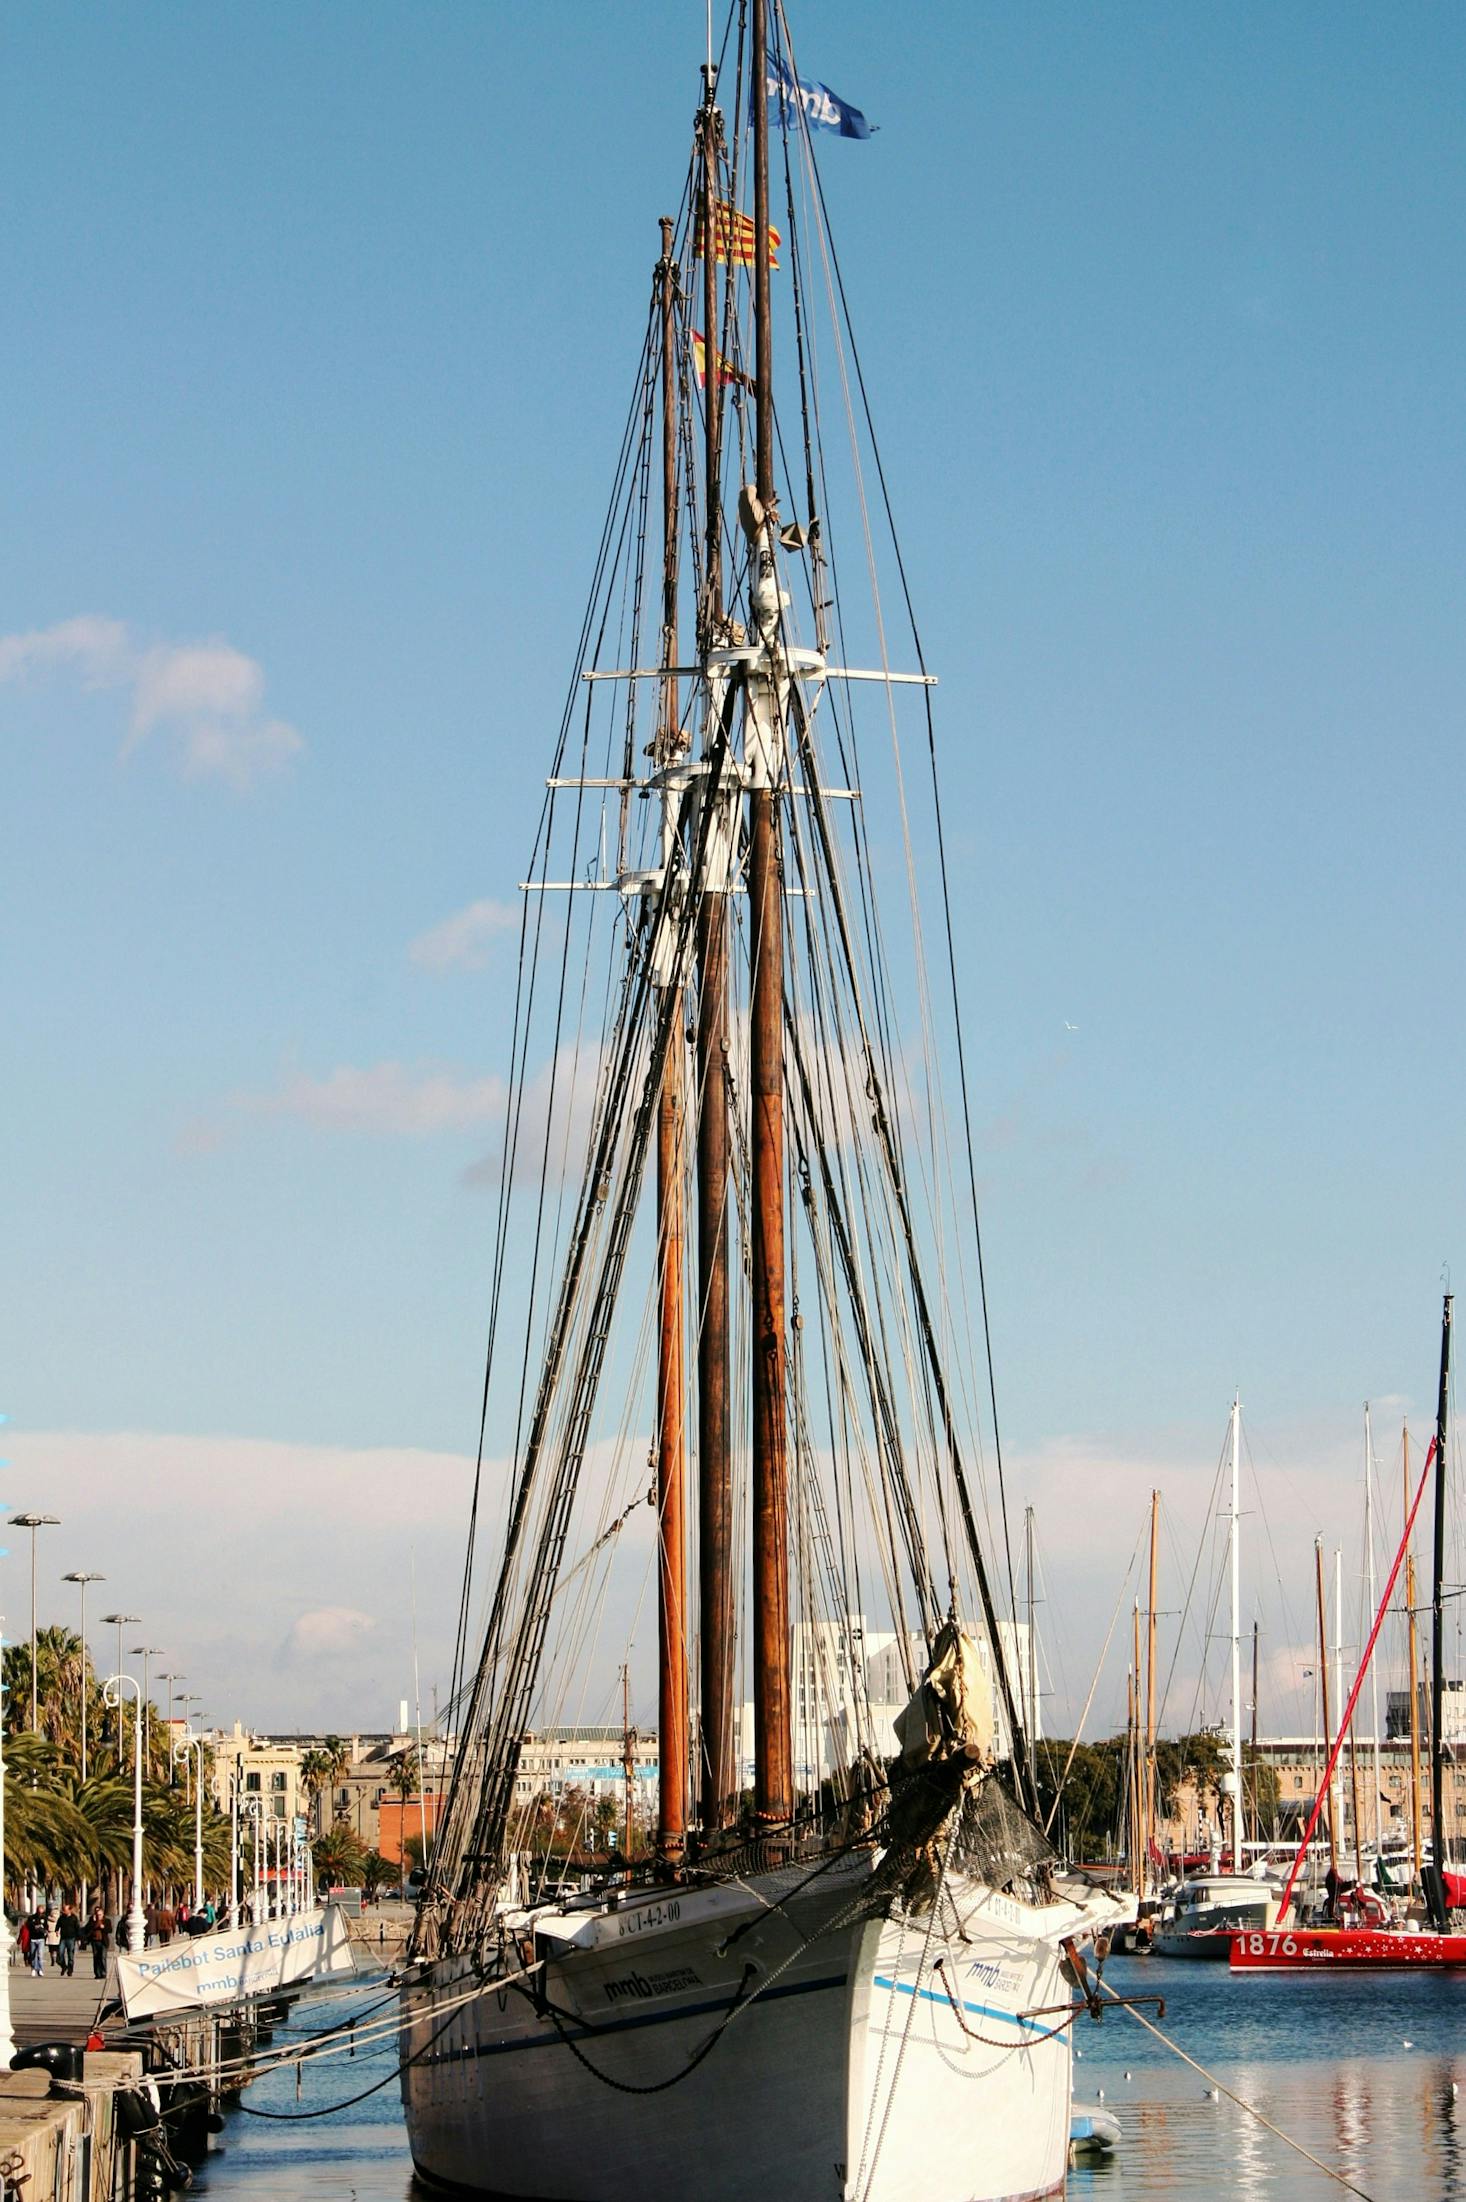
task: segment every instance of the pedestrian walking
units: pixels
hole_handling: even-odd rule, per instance
[[[45,1911],[38,1909],[31,1914],[26,1923],[28,1934],[28,1952],[31,1971],[36,1978],[43,1977],[45,1967],[47,1922]]]
[[[57,1952],[60,1971],[67,1978],[73,1978],[77,1945],[82,1931],[81,1921],[69,1898],[64,1904],[58,1918],[58,1935]]]
[[[111,1924],[100,1902],[93,1907],[81,1937],[91,1949],[94,1978],[104,1981],[107,1971],[107,1956],[111,1935]]]

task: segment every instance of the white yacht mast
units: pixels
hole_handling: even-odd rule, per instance
[[[1372,1510],[1373,1462],[1370,1405],[1365,1401],[1365,1523],[1367,1614],[1372,1624],[1376,1608],[1376,1594]],[[1370,1664],[1373,1795],[1371,1817],[1376,1857],[1381,1853],[1381,1768],[1377,1661],[1371,1660]]]
[[[1034,1529],[1034,1508],[1030,1505],[1025,1510],[1028,1632],[1026,1674],[1020,1686],[1020,1699],[1026,1697],[1026,1725],[1029,1738],[1036,1738],[1038,1731],[1038,1690],[1036,1644],[1036,1607]]]
[[[1231,1795],[1233,1873],[1241,1873],[1243,1828],[1241,1728],[1240,1644],[1239,1477],[1240,1471],[1240,1396],[1234,1395],[1231,1423],[1230,1560],[1231,1624]]]

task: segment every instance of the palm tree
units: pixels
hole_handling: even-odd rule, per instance
[[[338,1823],[317,1838],[312,1846],[312,1856],[317,1879],[338,1886],[364,1885],[368,1856],[366,1847],[348,1826]]]
[[[406,1850],[406,1829],[407,1805],[410,1799],[419,1793],[421,1781],[421,1769],[417,1752],[412,1746],[408,1746],[393,1759],[389,1783],[400,1799],[399,1824],[399,1846],[400,1858],[399,1891],[405,1895],[407,1867]]]
[[[308,1750],[302,1757],[300,1768],[301,1781],[311,1802],[318,1833],[325,1832],[327,1815],[321,1804],[322,1794],[331,1790],[347,1771],[351,1763],[351,1750],[337,1735],[329,1734],[320,1746]]]
[[[302,1755],[299,1771],[301,1785],[307,1797],[318,1835],[324,1833],[324,1816],[321,1809],[321,1793],[331,1778],[329,1758],[323,1750],[312,1748]]]
[[[101,1691],[89,1660],[85,1658],[80,1636],[63,1626],[53,1625],[38,1632],[36,1644],[36,1688],[39,1732],[73,1758],[79,1758],[81,1698],[84,1685],[87,1693],[87,1723],[90,1736],[102,1736],[106,1720]],[[6,1646],[3,1657],[3,1677],[7,1695],[5,1732],[18,1735],[27,1732],[32,1670],[29,1642]]]

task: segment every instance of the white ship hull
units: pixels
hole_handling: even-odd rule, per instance
[[[556,1911],[527,1924],[546,1969],[527,1987],[474,1992],[475,1968],[454,1958],[426,1968],[403,1989],[408,2026],[402,2087],[412,2154],[419,2173],[448,2187],[525,2202],[805,2202],[1008,2202],[1063,2192],[1069,2133],[1072,2047],[1060,1963],[1059,1937],[1087,1931],[1115,1909],[1103,1898],[1033,1907],[950,1878],[936,1917],[869,1916],[870,1855],[861,1853],[812,1876],[807,1866],[760,1874],[740,1883],[627,1902],[620,1910]]]

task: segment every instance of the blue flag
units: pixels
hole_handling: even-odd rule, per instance
[[[795,109],[802,109],[810,128],[831,130],[842,136],[859,140],[868,139],[872,134],[872,127],[861,112],[822,84],[799,79],[787,65],[771,57],[768,74],[768,98],[782,126],[787,129],[796,119]]]

